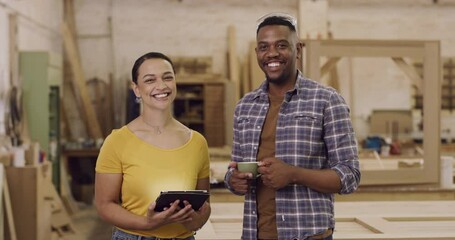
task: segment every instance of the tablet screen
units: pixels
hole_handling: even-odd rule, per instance
[[[205,190],[185,190],[183,191],[162,191],[158,197],[156,201],[156,206],[154,210],[158,212],[162,211],[166,208],[170,207],[170,204],[176,201],[176,200],[180,200],[179,206],[182,208],[184,207],[183,201],[185,200],[189,202],[194,210],[197,211],[209,197],[209,192]]]

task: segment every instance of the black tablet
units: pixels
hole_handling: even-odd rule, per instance
[[[182,208],[184,207],[184,200],[188,201],[192,206],[195,211],[199,210],[200,208],[209,197],[209,192],[205,190],[183,190],[181,191],[162,191],[156,200],[156,206],[154,211],[159,212],[163,211],[165,208],[169,208],[171,203],[175,202],[176,200],[180,200],[179,206]]]

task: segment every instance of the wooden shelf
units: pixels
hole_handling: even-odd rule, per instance
[[[210,147],[224,146],[225,142],[225,119],[224,114],[225,110],[224,95],[225,89],[224,82],[216,81],[198,81],[194,82],[177,82],[178,94],[174,102],[174,108],[173,110],[175,118],[190,128],[199,132],[204,135],[207,140]]]

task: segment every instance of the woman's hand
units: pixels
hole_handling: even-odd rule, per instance
[[[182,223],[185,227],[186,228],[191,231],[195,231],[201,228],[205,223],[208,219],[208,217],[210,214],[211,209],[210,208],[210,204],[206,201],[201,207],[198,211],[194,211],[191,213],[191,217],[192,221]],[[186,201],[184,201],[185,207],[192,206]]]
[[[184,208],[180,208],[179,205],[180,200],[177,200],[171,204],[169,208],[165,208],[165,210],[161,212],[155,212],[154,209],[156,205],[156,202],[151,203],[148,208],[146,217],[147,221],[147,225],[151,228],[156,228],[157,226],[161,226],[166,225],[172,223],[177,223],[184,224],[193,221],[193,215],[195,211],[190,207],[192,205],[186,204]]]

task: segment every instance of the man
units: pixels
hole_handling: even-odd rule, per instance
[[[263,17],[258,21],[256,54],[258,63],[267,78],[259,88],[245,95],[236,106],[234,117],[234,133],[232,159],[225,177],[225,183],[228,189],[236,194],[245,196],[242,239],[331,239],[335,225],[334,214],[334,193],[347,194],[356,190],[360,181],[360,175],[356,140],[349,115],[349,110],[344,100],[334,89],[323,86],[312,80],[305,78],[297,68],[297,61],[301,56],[302,46],[296,30],[296,20],[287,14],[273,13]],[[253,179],[252,174],[237,171],[237,162],[252,162],[258,161],[260,177]]]

